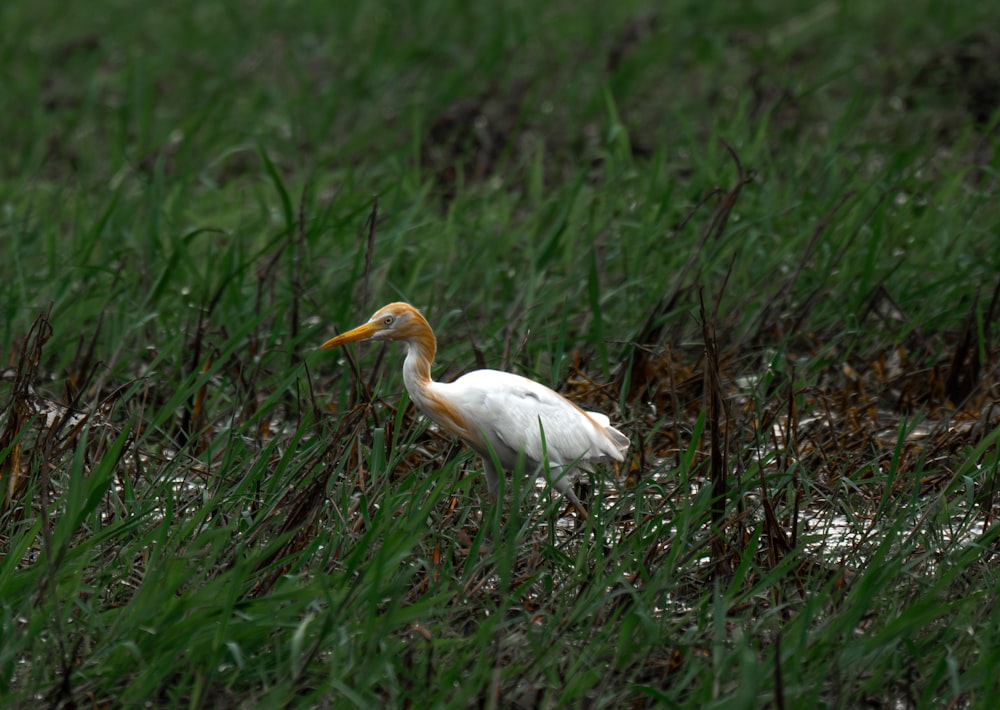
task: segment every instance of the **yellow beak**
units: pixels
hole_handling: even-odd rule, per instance
[[[324,350],[340,346],[348,343],[370,339],[376,335],[380,330],[381,324],[376,322],[368,322],[349,331],[341,334],[327,341],[320,346],[320,349]]]

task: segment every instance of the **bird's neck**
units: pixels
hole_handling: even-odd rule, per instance
[[[417,401],[422,399],[421,394],[431,383],[431,369],[436,351],[436,340],[432,332],[428,329],[425,333],[421,333],[413,337],[408,338],[405,342],[407,350],[403,368],[404,383],[413,400]]]

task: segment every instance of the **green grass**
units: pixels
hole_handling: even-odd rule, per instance
[[[5,359],[0,398],[0,705],[254,707],[432,706],[987,707],[1000,691],[1000,620],[997,608],[997,369],[997,118],[1000,113],[1000,11],[982,6],[768,2],[740,10],[714,3],[462,3],[184,2],[148,9],[117,0],[87,4],[9,2],[0,6],[0,137],[0,343]],[[448,379],[479,364],[523,373],[610,414],[634,442],[626,467],[597,473],[584,489],[595,515],[579,524],[559,501],[514,475],[499,506],[490,506],[477,459],[430,428],[407,403],[394,348],[318,352],[317,345],[395,299],[421,307],[440,336],[436,377]],[[706,320],[713,326],[718,359],[706,358]]]

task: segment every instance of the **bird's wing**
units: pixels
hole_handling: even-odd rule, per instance
[[[612,428],[606,415],[587,413],[551,389],[521,376],[493,370],[479,370],[469,373],[450,384],[442,385],[441,393],[462,411],[471,426],[484,435],[497,452],[505,466],[512,466],[514,461],[503,459],[522,453],[533,462],[543,462],[543,448],[551,464],[568,465],[578,460],[592,460],[606,458],[623,461],[622,438],[627,448],[627,438]]]

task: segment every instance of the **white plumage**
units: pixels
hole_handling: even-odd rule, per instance
[[[323,344],[325,349],[360,340],[400,340],[408,348],[403,368],[405,385],[414,404],[442,429],[460,438],[482,458],[491,497],[497,497],[498,477],[493,455],[503,469],[514,469],[523,455],[525,470],[544,472],[551,484],[568,498],[585,517],[587,512],[569,485],[576,469],[588,471],[595,462],[623,461],[630,442],[626,436],[611,426],[608,416],[595,412],[587,412],[551,389],[519,375],[493,370],[475,370],[450,383],[436,382],[430,378],[430,369],[436,350],[436,341],[430,326],[419,311],[406,303],[392,303],[378,310],[368,322]]]

